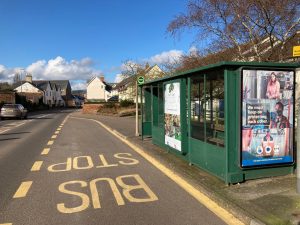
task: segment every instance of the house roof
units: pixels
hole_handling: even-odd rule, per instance
[[[97,78],[100,80],[101,79],[96,76],[95,75],[92,79],[87,82],[87,86],[94,80]]]
[[[26,83],[28,83],[34,87],[40,90],[41,91],[45,90],[43,89],[34,83],[31,83],[27,81],[20,81],[15,83],[12,85],[13,90],[14,89],[15,89]]]
[[[49,79],[50,83],[52,83],[58,86],[59,87],[61,87],[59,88],[63,90],[67,89],[68,85],[70,84],[69,81],[70,80],[50,80]]]
[[[124,79],[115,86],[114,89],[119,89],[123,87],[125,87],[130,83],[132,83],[135,79],[136,81],[136,75],[131,75],[133,76],[130,76]]]
[[[42,90],[46,90],[49,83],[50,85],[51,90],[52,88],[52,87],[49,81],[39,80],[41,81],[33,81],[32,84],[33,84],[37,87]]]
[[[69,84],[69,80],[35,80],[31,83],[35,84],[35,85],[43,90],[46,90],[48,82],[50,85],[51,89],[59,90],[57,89],[60,88],[62,90],[68,89],[67,88]]]

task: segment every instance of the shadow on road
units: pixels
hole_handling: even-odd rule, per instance
[[[44,117],[40,118],[34,117],[35,118],[31,117],[28,117],[28,119],[33,120],[44,120],[53,119],[53,117]]]
[[[15,135],[19,134],[32,133],[30,132],[16,132],[14,133],[6,133],[0,134],[0,136],[9,135]]]
[[[17,139],[21,139],[19,138],[8,138],[4,139],[0,139],[0,143],[2,141],[7,141]]]

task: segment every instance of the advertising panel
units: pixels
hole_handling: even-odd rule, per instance
[[[242,111],[241,158],[241,167],[260,166],[289,163],[293,163],[293,142],[294,120],[294,71],[279,71],[257,70],[242,70]]]
[[[181,131],[180,110],[180,82],[173,82],[175,83],[166,84],[165,87],[164,95],[165,103],[164,107],[165,123],[165,144],[179,151],[181,151]]]

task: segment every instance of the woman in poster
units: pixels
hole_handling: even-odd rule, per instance
[[[279,99],[280,97],[280,84],[276,77],[275,73],[273,72],[272,71],[271,76],[267,85],[267,89],[266,96],[268,99]]]

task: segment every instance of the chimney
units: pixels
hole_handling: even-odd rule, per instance
[[[101,77],[100,75],[100,79],[103,83],[104,81],[104,76],[102,75]]]
[[[32,75],[31,74],[27,74],[25,77],[25,81],[31,83],[32,83]]]

